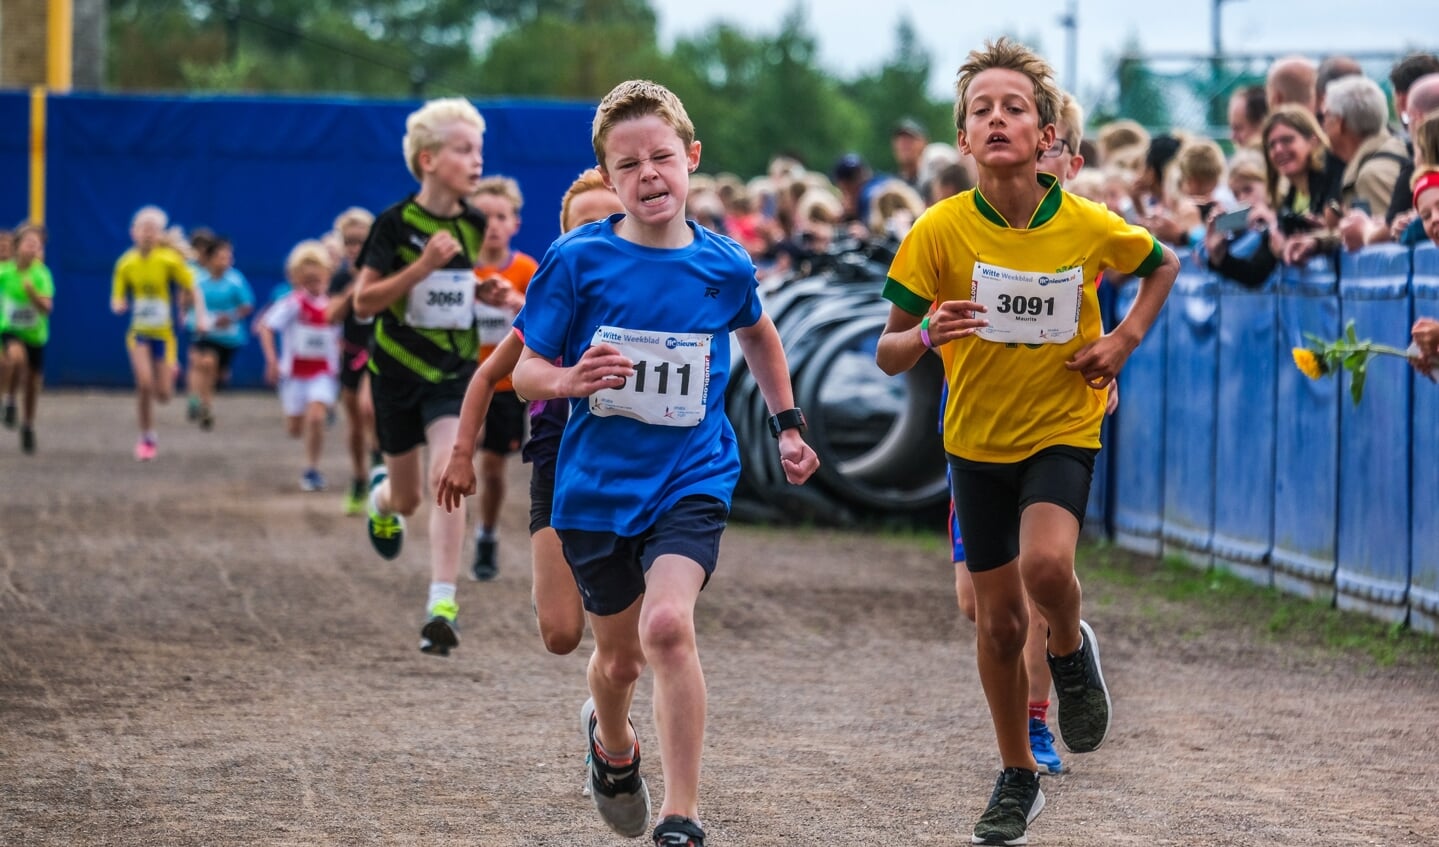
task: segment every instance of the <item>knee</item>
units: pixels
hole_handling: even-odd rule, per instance
[[[617,686],[630,686],[637,682],[645,666],[643,655],[623,651],[612,653],[597,653],[595,659],[597,671],[610,683]]]
[[[292,438],[299,438],[302,433],[302,418],[298,417],[291,417],[287,419],[286,432]]]
[[[688,610],[676,604],[669,604],[646,610],[641,623],[640,637],[647,656],[661,656],[694,649],[695,642],[693,616]]]
[[[1027,637],[1029,621],[1028,610],[1022,602],[1018,607],[987,610],[985,614],[979,616],[978,627],[979,636],[988,651],[1004,656],[1015,656],[1020,654]]]
[[[1028,560],[1024,563],[1025,585],[1027,592],[1043,604],[1052,604],[1061,600],[1078,584],[1074,572],[1072,558],[1061,554],[1054,555],[1042,555]]]
[[[416,512],[420,504],[421,497],[415,492],[400,492],[391,485],[389,498],[391,511],[409,517]]]
[[[559,623],[551,621],[547,621],[542,618],[540,622],[540,634],[546,651],[555,655],[567,655],[577,649],[582,639],[583,626],[574,626],[568,623]]]

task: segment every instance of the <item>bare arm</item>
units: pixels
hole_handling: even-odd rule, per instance
[[[876,363],[889,376],[909,370],[929,348],[925,345],[920,332],[922,319],[895,306],[891,311],[877,346]],[[936,348],[953,340],[970,336],[989,323],[987,319],[978,316],[987,309],[973,300],[944,301],[929,317],[928,333],[931,345]]]
[[[257,334],[265,360],[265,377],[267,384],[274,385],[278,380],[278,365],[274,331],[266,324],[262,322],[257,329]]]
[[[369,267],[362,268],[355,281],[354,304],[355,315],[360,318],[372,317],[385,309],[407,293],[433,271],[446,266],[462,249],[451,233],[441,230],[427,240],[423,251],[416,261],[387,277],[381,278],[379,272]]]
[[[1163,247],[1163,261],[1151,274],[1141,279],[1135,301],[1124,319],[1110,332],[1083,348],[1064,366],[1069,369],[1080,372],[1087,384],[1093,389],[1105,389],[1112,383],[1129,356],[1141,342],[1160,312],[1178,274],[1180,263],[1175,253],[1167,247]]]
[[[781,340],[769,315],[764,315],[753,325],[736,331],[735,335],[748,366],[772,415],[793,408],[795,404],[787,363]],[[800,429],[786,429],[778,436],[778,447],[782,465],[789,483],[798,485],[806,481],[820,465],[815,453],[804,441]]]
[[[633,363],[612,346],[607,344],[597,344],[588,348],[574,366],[566,367],[556,365],[525,346],[514,371],[513,380],[516,393],[531,400],[545,400],[561,397],[586,397],[602,389],[613,386],[617,380],[634,377]]]

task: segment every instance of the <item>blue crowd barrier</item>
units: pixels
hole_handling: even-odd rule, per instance
[[[1208,272],[1195,268],[1188,254],[1181,256],[1182,269],[1174,285],[1164,311],[1167,334],[1165,378],[1169,391],[1164,410],[1164,488],[1162,534],[1164,554],[1174,555],[1200,568],[1212,565],[1212,538],[1214,522],[1218,326],[1218,284]]]
[[[1416,374],[1412,399],[1411,509],[1410,625],[1417,630],[1439,634],[1439,388]],[[1414,317],[1431,317],[1439,319],[1439,249],[1431,243],[1414,250],[1411,285]]]
[[[1341,399],[1339,470],[1338,557],[1336,575],[1337,603],[1342,608],[1360,609],[1382,619],[1403,622],[1407,616],[1407,596],[1409,577],[1409,487],[1410,367],[1394,357],[1380,357],[1369,362],[1362,404]],[[1340,270],[1341,319],[1362,328],[1363,337],[1378,339],[1406,339],[1411,325],[1409,289],[1411,254],[1406,247],[1387,245],[1343,255]],[[1353,379],[1347,371],[1342,375],[1346,396]]]
[[[1085,516],[1084,529],[1086,534],[1102,537],[1112,536],[1113,458],[1116,450],[1112,443],[1116,432],[1112,417],[1106,416],[1101,425],[1101,449],[1096,459]],[[1115,314],[1115,304],[1117,297],[1117,278],[1103,280],[1098,284],[1097,297],[1103,326],[1108,330],[1112,329],[1117,321]]]
[[[1161,550],[1160,534],[1163,516],[1165,466],[1164,461],[1166,385],[1165,381],[1166,323],[1162,313],[1120,372],[1120,404],[1111,427],[1114,444],[1110,458],[1112,472],[1110,476],[1113,532],[1114,542],[1125,549],[1156,556]],[[1139,286],[1137,280],[1129,279],[1116,283],[1115,320],[1128,313],[1137,295]]]
[[[1293,366],[1279,367],[1276,380],[1277,406],[1284,413],[1276,415],[1273,505],[1273,548],[1271,554],[1274,584],[1286,592],[1326,602],[1333,601],[1338,503],[1339,380],[1330,378],[1309,380]],[[1284,266],[1277,281],[1278,356],[1288,363],[1291,349],[1308,345],[1308,335],[1331,340],[1339,335],[1338,277],[1332,259],[1323,255],[1302,266]]]
[[[1276,299],[1270,287],[1251,289],[1218,278],[1219,326],[1217,346],[1218,383],[1215,422],[1215,476],[1213,550],[1215,564],[1262,586],[1272,584],[1270,554],[1273,543],[1273,506],[1275,443],[1277,352]]]

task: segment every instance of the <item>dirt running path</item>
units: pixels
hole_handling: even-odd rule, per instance
[[[544,654],[529,610],[526,468],[516,463],[501,530],[502,573],[496,583],[460,585],[462,648],[445,660],[415,650],[427,578],[423,531],[414,532],[400,561],[386,564],[370,551],[359,519],[339,516],[339,495],[297,493],[298,445],[283,438],[274,398],[250,394],[223,397],[213,434],[182,425],[178,406],[163,410],[159,461],[141,466],[130,459],[133,413],[128,395],[59,393],[42,397],[39,456],[21,457],[13,433],[0,431],[0,845],[618,845],[582,796],[578,717],[587,644],[567,658]],[[698,622],[711,699],[703,810],[712,846],[964,844],[997,772],[995,747],[973,664],[973,628],[954,611],[951,572],[939,545],[891,536],[733,527],[724,541],[719,574],[702,598]],[[1064,759],[1072,772],[1043,782],[1050,803],[1030,832],[1033,845],[1439,845],[1439,802],[1433,763],[1439,760],[1439,667],[1370,668],[1365,660],[1266,640],[1251,621],[1220,621],[1115,585],[1090,584],[1087,600],[1116,704],[1115,728],[1102,751]],[[646,676],[636,714],[655,797],[661,788]],[[335,429],[326,471],[333,482],[345,477]]]

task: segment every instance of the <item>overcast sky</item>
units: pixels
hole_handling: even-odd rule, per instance
[[[1067,87],[1075,87],[1083,100],[1092,100],[1114,77],[1108,63],[1132,35],[1149,51],[1209,54],[1213,0],[1157,0],[1034,0],[1027,2],[936,0],[725,0],[721,4],[688,0],[650,0],[659,17],[661,40],[668,47],[676,36],[693,35],[719,19],[736,25],[753,35],[776,33],[784,16],[798,4],[807,11],[807,29],[817,37],[823,66],[845,77],[875,68],[894,52],[896,21],[908,15],[935,64],[931,90],[937,96],[948,96],[954,72],[967,53],[986,39],[1007,33],[1038,43]],[[1226,52],[1301,52],[1319,54],[1366,51],[1403,52],[1410,48],[1439,48],[1439,14],[1431,0],[1228,0],[1221,5],[1221,43]],[[1070,5],[1076,6],[1078,87],[1068,79],[1068,35],[1059,20]],[[1379,61],[1371,74],[1387,72],[1389,61]]]

